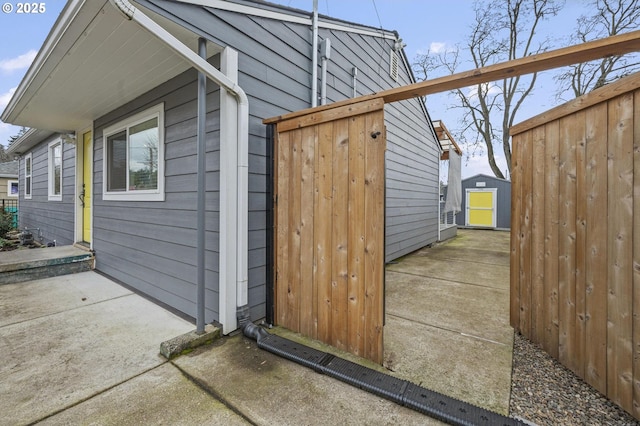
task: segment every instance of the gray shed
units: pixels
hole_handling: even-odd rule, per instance
[[[457,214],[456,219],[457,225],[462,227],[500,229],[510,229],[511,215],[511,181],[482,174],[479,174],[462,180],[462,197],[461,212]]]

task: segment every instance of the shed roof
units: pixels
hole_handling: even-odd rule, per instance
[[[462,179],[463,182],[469,180],[475,179],[478,178],[482,178],[491,180],[495,180],[503,182],[511,183],[511,181],[507,179],[500,178],[493,176],[481,173]]]

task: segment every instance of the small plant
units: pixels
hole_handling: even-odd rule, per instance
[[[16,245],[14,241],[9,240],[1,238],[0,239],[0,251],[8,251],[16,249]]]
[[[0,213],[0,238],[4,239],[8,233],[14,229],[14,213],[3,210]]]

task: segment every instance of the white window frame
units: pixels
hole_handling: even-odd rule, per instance
[[[7,183],[7,195],[8,197],[17,198],[19,194],[19,181],[17,180],[8,180]],[[14,184],[17,185],[18,185],[18,192],[14,193],[12,193],[11,189]]]
[[[104,166],[102,172],[102,188],[103,192],[102,196],[103,200],[128,201],[165,201],[164,153],[165,149],[164,138],[165,129],[164,126],[164,102],[157,105],[146,110],[131,116],[103,130],[103,158]],[[132,190],[128,189],[128,182],[124,191],[107,191],[109,165],[107,151],[108,153],[107,141],[108,137],[115,134],[123,131],[127,131],[127,148],[129,143],[128,132],[128,128],[157,117],[158,123],[158,158],[157,189],[153,190]],[[128,179],[128,163],[127,165],[127,181]]]
[[[63,154],[64,149],[62,139],[56,139],[48,144],[48,149],[47,153],[48,157],[48,201],[62,201],[63,183],[63,171],[64,167]],[[54,186],[55,182],[54,171],[55,168],[53,151],[59,144],[60,150],[60,190],[59,194],[55,194],[55,190]]]
[[[24,168],[25,174],[25,190],[24,199],[32,199],[33,177],[33,160],[32,153],[28,153],[25,157],[25,164]],[[27,164],[29,164],[29,168],[27,168]]]

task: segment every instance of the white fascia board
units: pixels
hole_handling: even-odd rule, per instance
[[[310,17],[305,17],[295,16],[288,14],[266,10],[260,8],[248,6],[222,0],[177,0],[180,2],[234,12],[267,18],[271,19],[310,25],[312,21]]]
[[[13,118],[13,113],[17,104],[25,94],[53,51],[84,4],[86,0],[70,0],[63,9],[41,48],[3,112],[0,118],[4,123],[10,123]]]
[[[395,34],[381,29],[379,30],[352,27],[345,24],[337,24],[319,20],[318,24],[320,28],[336,30],[346,32],[356,33],[362,35],[392,40],[396,40],[397,39]]]
[[[23,154],[41,142],[55,133],[56,132],[51,131],[35,129],[28,129],[27,132],[9,146],[6,152],[10,155],[17,154]]]
[[[176,0],[180,2],[196,5],[255,16],[287,22],[296,23],[312,26],[312,17],[308,17],[273,11],[251,6],[243,5],[223,0]],[[332,22],[327,22],[325,18],[320,18],[318,25],[322,28],[336,30],[392,40],[396,40],[396,35],[388,31],[380,29],[381,30],[369,29]]]

